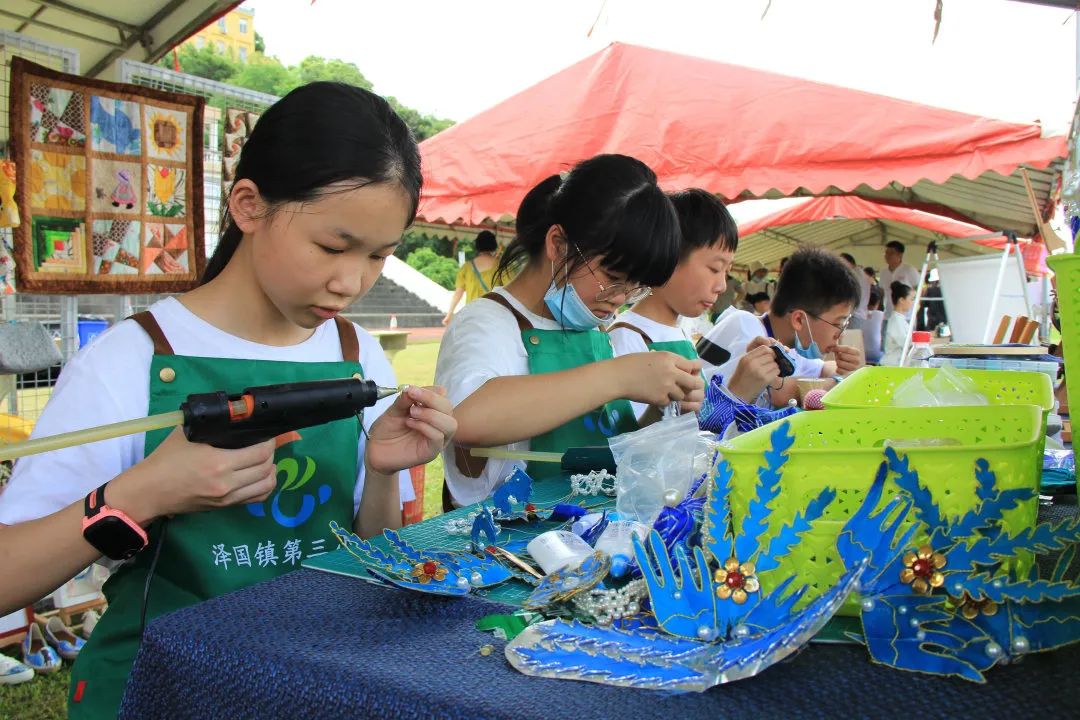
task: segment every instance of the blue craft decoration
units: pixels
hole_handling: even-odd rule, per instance
[[[649,589],[650,604],[657,622],[665,632],[677,636],[707,640],[713,639],[717,626],[715,592],[709,577],[710,569],[701,547],[694,549],[692,567],[684,547],[678,547],[675,552],[678,573],[677,577],[659,534],[653,530],[649,535],[649,549],[648,553],[636,534],[632,536],[636,558]]]
[[[757,571],[779,567],[779,561],[794,549],[803,535],[835,497],[835,492],[826,488],[767,543],[763,542],[771,512],[769,505],[779,494],[783,467],[794,440],[789,423],[783,422],[770,434],[770,448],[764,453],[765,463],[759,470],[755,496],[751,501],[739,532],[733,530],[729,498],[732,468],[723,458],[715,466],[712,487],[704,511],[703,548],[696,548],[690,556],[684,546],[676,545],[672,559],[656,531],[650,535],[648,547],[635,540],[635,554],[648,586],[651,606],[658,622],[665,632],[690,638],[728,638],[739,623],[745,624],[770,590],[761,588]],[[782,621],[806,591],[783,581],[763,606],[759,627],[767,627],[774,620]]]
[[[768,630],[721,642],[706,642],[688,638],[667,636],[644,624],[630,629],[591,626],[574,621],[553,620],[529,626],[505,647],[506,658],[519,671],[531,675],[649,689],[676,691],[703,691],[716,685],[752,676],[799,650],[832,617],[856,584],[863,569],[861,565],[845,572],[835,586],[811,602],[799,613],[786,617],[783,623]]]
[[[514,513],[513,504],[523,505],[529,502],[532,489],[532,479],[522,468],[516,468],[500,487],[496,489],[491,498],[493,503],[497,510],[500,517],[509,516]]]
[[[1004,531],[1003,513],[1034,497],[1031,489],[997,489],[995,475],[984,458],[975,461],[976,506],[956,519],[945,518],[907,459],[890,448],[868,495],[868,500],[845,526],[837,543],[843,561],[868,552],[869,567],[863,578],[861,612],[863,635],[872,660],[892,667],[983,682],[985,672],[997,664],[1033,652],[1047,650],[1080,641],[1080,585],[1065,579],[1080,539],[1080,521],[1038,525],[1011,535]],[[1036,564],[1021,577],[1016,571],[1018,556],[1027,553],[1062,553],[1051,574],[1043,579]],[[871,512],[881,497],[885,480],[890,470],[906,495],[892,500],[878,513]],[[916,560],[930,560],[920,570],[934,569],[936,577],[920,592],[912,569]],[[915,537],[929,538],[924,545],[916,549]],[[883,531],[874,543],[874,530]]]
[[[544,577],[536,588],[523,604],[526,609],[540,609],[566,600],[581,592],[591,589],[600,583],[608,574],[611,564],[610,556],[598,551],[588,556],[577,566],[550,573]]]
[[[470,537],[472,548],[475,552],[481,551],[488,545],[494,545],[498,544],[498,540],[499,532],[495,525],[494,519],[486,504],[482,504],[480,513],[474,520],[471,530]],[[481,534],[487,538],[486,542],[481,542]]]
[[[372,543],[361,538],[332,521],[329,528],[341,544],[373,577],[401,588],[434,594],[463,595],[471,589],[479,589],[499,584],[513,577],[512,573],[493,558],[475,555],[464,551],[418,551],[393,530],[384,530],[384,536],[394,554],[385,552]],[[418,566],[434,562],[441,578],[430,574],[425,582],[418,581],[416,575]]]
[[[788,417],[800,411],[797,407],[789,407],[778,410],[772,410],[745,403],[723,388],[723,377],[718,373],[711,378],[698,416],[700,429],[722,435],[732,423],[741,432],[745,432]]]

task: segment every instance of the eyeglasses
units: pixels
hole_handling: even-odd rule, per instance
[[[652,288],[632,283],[622,282],[605,285],[592,269],[588,262],[575,244],[574,248],[586,267],[597,282],[599,290],[595,297],[595,301],[600,302],[608,301],[620,295],[624,296],[624,304],[633,304],[642,300],[651,293]]]
[[[841,334],[849,328],[851,320],[851,316],[845,317],[841,324],[836,324],[812,313],[807,313],[808,315],[833,327]]]

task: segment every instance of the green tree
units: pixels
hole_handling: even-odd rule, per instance
[[[447,289],[454,289],[458,268],[457,263],[449,258],[438,255],[430,248],[425,247],[417,250],[410,254],[406,260],[409,265],[423,274],[430,279]]]
[[[217,81],[227,81],[239,71],[240,67],[230,56],[220,53],[213,47],[208,45],[198,49],[189,43],[179,47],[178,54],[179,63],[182,72]],[[158,62],[159,66],[170,69],[174,68],[173,54],[169,52]]]
[[[264,38],[257,32],[255,32],[255,36],[254,45],[255,52],[261,53],[265,53],[265,45]]]
[[[298,67],[300,80],[302,84],[318,81],[337,81],[360,87],[369,90],[373,90],[373,85],[360,71],[355,64],[335,59],[328,60],[317,56],[307,56]]]
[[[295,68],[286,67],[275,57],[268,57],[257,54],[227,81],[233,84],[253,90],[278,96],[282,96],[301,84],[299,74]]]

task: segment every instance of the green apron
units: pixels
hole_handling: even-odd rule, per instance
[[[331,520],[352,528],[354,490],[357,477],[359,422],[348,419],[300,431],[301,438],[279,448],[275,453],[279,488],[266,502],[172,517],[155,571],[146,612],[147,622],[158,616],[298,569],[303,558],[331,550],[336,546],[328,527]],[[73,666],[69,699],[69,718],[115,718],[140,640],[140,615],[145,581],[160,533],[160,522],[150,529],[151,545],[114,573],[103,587],[109,606]],[[151,364],[149,414],[176,410],[189,394],[219,390],[237,394],[247,387],[342,377],[362,373],[355,330],[347,320],[337,322],[345,362],[300,363],[176,356],[154,318],[148,311],[134,317],[154,341],[155,353]],[[167,429],[146,434],[145,453],[148,457],[171,430]]]
[[[586,331],[538,330],[502,295],[494,293],[483,296],[500,304],[510,310],[517,320],[528,359],[529,373],[533,375],[569,370],[589,363],[612,359],[613,353],[609,338],[599,330]],[[564,452],[571,447],[605,446],[611,437],[639,428],[629,401],[620,399],[611,401],[588,413],[531,439],[529,450],[543,452]],[[528,463],[527,470],[530,476],[537,479],[561,474],[559,466],[553,463]]]
[[[617,329],[628,329],[640,335],[650,351],[667,351],[691,360],[698,360],[699,356],[692,342],[686,339],[670,341],[655,342],[640,328],[625,322],[617,322],[608,328],[609,333]]]

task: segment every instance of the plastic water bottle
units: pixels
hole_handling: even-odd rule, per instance
[[[930,358],[933,357],[933,351],[931,345],[932,333],[925,331],[916,331],[912,333],[912,347],[909,353],[906,365],[907,367],[928,368]]]

